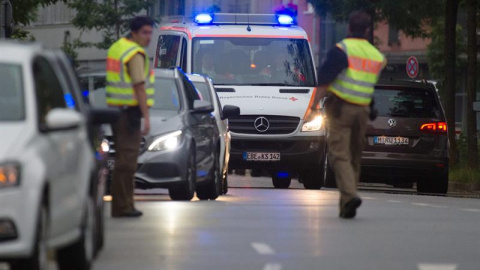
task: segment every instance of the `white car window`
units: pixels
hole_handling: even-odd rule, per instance
[[[25,119],[25,109],[24,96],[22,82],[22,70],[20,65],[10,64],[0,64],[0,82],[2,82],[0,85],[0,121],[19,121]]]

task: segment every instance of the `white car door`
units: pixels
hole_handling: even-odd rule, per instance
[[[39,126],[44,135],[46,146],[43,154],[45,163],[47,167],[47,181],[49,181],[50,229],[50,236],[54,238],[72,232],[78,225],[82,216],[83,200],[79,197],[78,184],[81,180],[78,174],[82,146],[79,142],[83,132],[80,127],[76,128],[61,130],[48,130],[46,124],[46,118],[49,112],[53,109],[67,109],[69,105],[68,95],[63,92],[63,88],[57,75],[51,63],[44,57],[37,57],[33,63],[34,78],[36,89],[39,118]]]

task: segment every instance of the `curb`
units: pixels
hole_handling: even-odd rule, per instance
[[[449,182],[448,189],[449,192],[461,191],[465,192],[480,193],[480,183],[467,183],[453,182]]]

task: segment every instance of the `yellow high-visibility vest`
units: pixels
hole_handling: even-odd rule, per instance
[[[130,76],[127,69],[127,64],[129,60],[138,53],[145,55],[145,79],[146,77],[145,88],[147,96],[147,105],[151,107],[154,103],[154,76],[153,72],[150,68],[149,59],[144,49],[138,44],[126,38],[121,38],[110,47],[108,51],[106,65],[106,79],[107,83],[106,88],[106,103],[110,106],[138,106],[138,101],[135,94]]]
[[[336,44],[336,46],[343,50],[346,54],[348,59],[348,68],[338,75],[336,79],[328,86],[328,90],[343,100],[350,103],[365,106],[370,104],[374,90],[374,87],[378,80],[382,69],[385,65],[385,59],[384,55],[365,39],[347,38]]]

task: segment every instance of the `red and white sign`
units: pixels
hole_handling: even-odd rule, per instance
[[[410,56],[412,57],[409,57],[406,63],[406,67],[407,75],[411,78],[415,78],[418,74],[419,70],[419,66],[418,61],[415,56]]]

